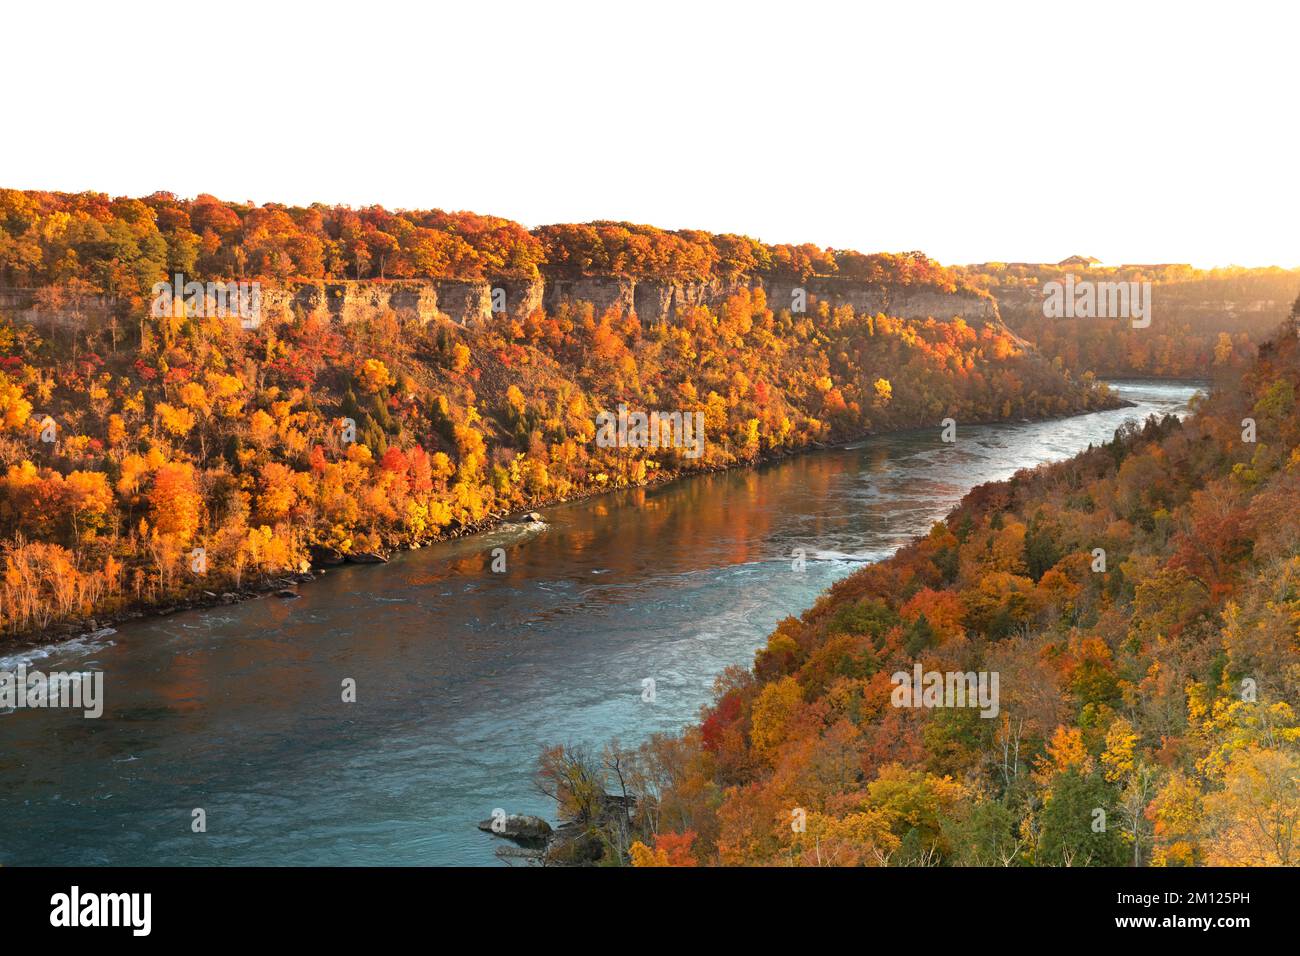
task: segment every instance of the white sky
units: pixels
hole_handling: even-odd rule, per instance
[[[945,263],[996,260],[1054,261],[1076,252],[1110,261],[1300,266],[1298,10],[1296,3],[963,3],[677,2],[389,3],[74,3],[36,0],[6,5],[2,16],[0,186],[141,195],[160,189],[239,200],[469,209],[526,223],[620,219],[873,251],[922,249]]]

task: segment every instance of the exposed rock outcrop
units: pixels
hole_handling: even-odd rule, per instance
[[[743,288],[763,289],[770,307],[777,310],[795,307],[797,290],[803,290],[804,308],[813,315],[822,301],[832,309],[847,305],[859,312],[891,314],[905,318],[934,318],[948,321],[957,315],[973,325],[998,320],[997,304],[991,297],[972,291],[946,293],[931,287],[909,287],[866,282],[838,277],[813,277],[803,282],[757,277],[729,280],[690,281],[609,276],[547,282],[543,301],[548,310],[589,301],[598,312],[611,308],[624,312],[634,311],[644,324],[653,325],[672,320],[676,315],[698,306],[716,308]]]
[[[609,275],[577,278],[530,279],[502,278],[480,280],[436,279],[293,281],[282,284],[259,283],[262,321],[286,321],[297,315],[314,315],[341,323],[364,321],[389,311],[405,322],[449,321],[461,325],[475,325],[505,318],[521,319],[540,309],[551,311],[590,304],[597,314],[610,310],[637,315],[646,326],[668,322],[696,306],[718,307],[741,289],[763,289],[771,308],[779,310],[793,307],[797,290],[803,289],[807,313],[815,315],[822,301],[833,309],[847,304],[860,312],[882,312],[903,317],[949,320],[957,315],[974,325],[999,319],[995,299],[973,292],[946,293],[932,287],[895,286],[836,277],[813,277],[804,282],[756,277],[694,281]],[[0,291],[0,307],[37,320],[44,306],[34,290],[4,289]],[[72,306],[66,303],[57,306],[60,314],[107,315],[122,304],[104,296],[87,297]]]
[[[732,280],[689,281],[662,279],[637,279],[625,276],[594,276],[575,279],[422,280],[315,282],[299,282],[261,291],[263,316],[270,321],[288,319],[297,311],[348,323],[391,310],[399,319],[423,324],[440,319],[462,325],[477,325],[504,318],[524,318],[540,308],[553,313],[566,306],[576,308],[589,303],[597,315],[611,309],[624,314],[635,313],[644,325],[666,323],[696,306],[718,307],[743,288],[763,289],[773,310],[793,307],[797,289],[804,290],[808,314],[815,314],[821,301],[834,309],[847,304],[859,312],[882,312],[902,317],[950,320],[957,315],[975,326],[999,319],[995,300],[973,292],[945,293],[931,287],[893,286],[834,277],[814,277],[803,283],[757,277]]]

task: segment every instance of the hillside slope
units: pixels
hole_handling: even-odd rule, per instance
[[[327,310],[292,309],[249,330],[233,319],[85,308],[67,285],[41,289],[40,307],[0,319],[0,545],[4,550],[0,627],[9,635],[52,636],[151,608],[234,598],[321,561],[409,546],[480,528],[506,512],[614,488],[751,462],[879,430],[935,423],[1063,415],[1114,404],[1106,389],[1052,367],[999,324],[895,318],[821,303],[806,316],[769,308],[763,289],[738,288],[716,310],[699,305],[680,311],[674,323],[647,328],[630,312],[579,302],[463,328],[436,316],[427,321],[375,303],[341,320]],[[622,404],[631,412],[682,414],[700,422],[697,447],[640,445],[605,447],[598,432],[601,412],[617,413]]]
[[[964,865],[1295,865],[1300,857],[1300,421],[1300,307],[1298,300],[1286,325],[1248,370],[1227,376],[1186,422],[1153,420],[1075,458],[977,488],[924,539],[836,584],[809,612],[781,623],[749,671],[737,667],[723,676],[701,724],[679,737],[657,737],[637,752],[605,756],[644,800],[632,827],[607,826],[608,855],[641,864]],[[902,692],[918,669],[924,675],[969,675],[995,693],[975,703],[953,694],[911,699]],[[591,762],[584,755],[553,751],[543,761],[543,775]]]

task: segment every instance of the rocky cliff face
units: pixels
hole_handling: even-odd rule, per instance
[[[295,312],[324,316],[345,323],[356,321],[390,310],[403,319],[425,323],[437,317],[439,304],[438,289],[427,282],[403,282],[381,283],[343,281],[339,282],[310,282],[292,283],[282,287],[262,287],[262,319],[274,321],[291,318]],[[462,300],[473,296],[455,296],[456,290],[449,290],[449,298]],[[463,301],[457,301],[461,309],[467,308]]]
[[[565,303],[591,302],[598,312],[611,307],[625,312],[634,311],[644,324],[652,325],[671,320],[678,313],[700,305],[715,308],[743,288],[762,288],[772,310],[796,308],[796,293],[802,289],[806,312],[816,314],[819,302],[826,302],[832,310],[846,304],[858,312],[885,313],[906,318],[932,317],[946,321],[958,316],[975,325],[999,319],[996,302],[989,297],[967,292],[948,294],[933,289],[883,285],[835,277],[813,278],[801,283],[791,280],[767,279],[758,277],[728,281],[714,280],[705,282],[617,277],[594,277],[575,280],[552,280],[546,286],[543,299],[546,309],[554,309]]]
[[[672,321],[674,316],[697,306],[719,307],[728,297],[745,288],[762,288],[773,310],[794,308],[798,290],[803,289],[807,313],[816,314],[822,301],[832,309],[847,305],[859,312],[882,312],[907,318],[963,319],[976,325],[998,320],[997,304],[992,298],[964,292],[948,294],[932,289],[882,285],[835,278],[816,278],[803,282],[761,279],[701,282],[606,276],[574,279],[473,281],[459,280],[429,280],[382,283],[365,282],[303,283],[263,293],[263,314],[269,318],[287,317],[295,306],[307,312],[322,310],[338,321],[349,322],[378,310],[390,309],[402,318],[425,323],[439,317],[463,325],[484,323],[501,316],[521,318],[540,308],[550,311],[590,304],[597,314],[610,310],[636,314],[646,326]]]
[[[697,306],[716,308],[741,289],[763,289],[773,310],[795,308],[797,291],[803,289],[807,314],[816,315],[822,301],[834,309],[847,304],[859,312],[882,312],[907,318],[951,319],[958,316],[975,325],[998,320],[997,304],[992,298],[964,292],[946,294],[932,289],[874,284],[839,278],[813,278],[802,284],[793,281],[756,278],[731,280],[689,281],[603,276],[574,279],[532,280],[507,279],[487,280],[304,281],[261,286],[261,316],[266,321],[288,320],[296,313],[319,315],[346,324],[390,311],[401,319],[425,324],[436,319],[463,325],[483,324],[499,317],[522,318],[541,308],[550,311],[590,304],[598,315],[609,309],[637,315],[646,326],[672,321],[675,316]],[[29,313],[40,308],[33,290],[0,290],[0,308]],[[84,303],[88,311],[107,313],[114,309],[114,302],[98,298]]]

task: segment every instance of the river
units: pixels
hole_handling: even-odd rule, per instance
[[[939,442],[939,428],[880,437],[772,464],[607,495],[544,510],[545,528],[512,527],[399,555],[386,566],[345,566],[304,587],[298,600],[265,599],[134,622],[100,638],[0,656],[0,669],[103,670],[106,707],[100,720],[64,710],[0,711],[0,865],[497,864],[497,840],[474,827],[496,809],[553,817],[553,805],[530,789],[531,774],[543,744],[636,742],[656,731],[675,731],[696,716],[726,665],[748,664],[778,620],[809,608],[820,592],[867,561],[883,558],[946,514],[970,487],[1108,440],[1125,419],[1185,410],[1195,383],[1116,382],[1121,394],[1138,406],[1048,422],[960,427],[954,445]],[[192,832],[195,808],[204,810],[207,832]],[[343,681],[356,681],[356,702],[343,702]],[[495,547],[505,553],[505,573],[491,571]],[[642,700],[645,678],[654,679],[654,702]],[[794,571],[795,548],[807,556],[803,573]]]

